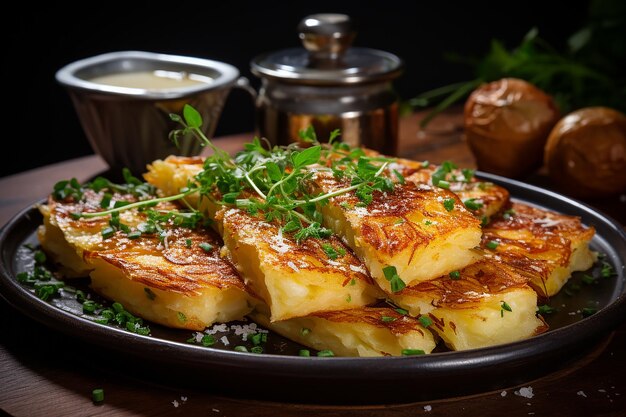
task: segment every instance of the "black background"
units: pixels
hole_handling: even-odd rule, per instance
[[[566,39],[584,24],[587,11],[587,2],[555,2],[530,0],[514,2],[460,2],[432,1],[424,2],[364,1],[266,2],[213,1],[187,2],[81,2],[74,6],[47,6],[43,8],[23,2],[15,13],[4,13],[3,37],[5,58],[2,67],[5,86],[3,90],[4,114],[0,176],[92,153],[66,91],[56,83],[54,76],[58,69],[75,60],[102,53],[120,50],[141,50],[194,56],[222,61],[232,64],[257,87],[260,81],[249,71],[249,60],[261,53],[300,45],[296,30],[297,23],[308,14],[327,12],[347,13],[353,18],[358,34],[353,45],[385,50],[397,54],[406,62],[405,72],[394,84],[401,98],[406,99],[432,88],[458,81],[468,80],[472,76],[470,67],[444,59],[445,53],[451,52],[470,57],[480,57],[488,50],[491,38],[501,39],[508,48],[516,46],[532,26],[538,27],[540,36],[558,48],[564,48]],[[253,130],[253,108],[249,97],[242,90],[232,90],[217,127],[216,136]]]

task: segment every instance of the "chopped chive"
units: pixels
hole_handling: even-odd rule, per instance
[[[547,314],[551,314],[557,311],[556,309],[548,305],[545,304],[537,307],[537,313],[542,314],[540,315]]]
[[[185,242],[185,244],[187,248],[191,248],[192,244],[192,240],[190,239],[186,239]]]
[[[352,278],[349,285],[352,286],[356,285],[356,279],[354,278]]]
[[[602,278],[608,278],[612,276],[617,275],[612,265],[605,261],[603,261],[602,264],[600,273]]]
[[[328,349],[326,350],[322,350],[317,353],[317,356],[320,357],[333,357],[335,356],[333,351]]]
[[[248,350],[245,346],[239,345],[234,347],[234,351],[241,352],[248,352]]]
[[[398,276],[397,269],[393,266],[388,266],[383,268],[383,272],[386,279],[390,282],[391,290],[395,293],[400,291],[406,287],[406,285],[402,279]]]
[[[501,301],[501,307],[500,314],[502,318],[504,315],[504,311],[512,312],[512,309],[509,304],[504,301]]]
[[[382,322],[393,322],[397,320],[397,318],[388,316],[382,316],[381,319]]]
[[[348,294],[346,298],[346,302],[350,303],[352,300],[351,294]]]
[[[250,339],[255,346],[258,345],[260,345],[262,341],[262,333],[254,333],[250,338]]]
[[[428,226],[433,224],[433,222],[429,220],[425,220],[424,223],[424,224]]]
[[[107,209],[109,208],[112,198],[112,194],[110,193],[104,193],[104,194],[100,203],[100,208]]]
[[[328,258],[332,260],[336,260],[340,255],[339,251],[334,247],[330,244],[324,244],[323,243],[322,248]],[[345,255],[345,250],[344,253]]]
[[[475,170],[473,169],[469,169],[465,168],[461,170],[463,177],[464,175],[465,181],[466,182],[470,182],[474,176],[475,172]]]
[[[177,312],[177,317],[179,321],[183,323],[187,321],[187,318],[185,314],[181,312]]]
[[[298,353],[298,356],[306,357],[310,357],[310,351],[307,349],[300,349]]]
[[[263,352],[263,347],[259,346],[253,346],[250,351],[253,353],[258,354],[264,353]]]
[[[486,247],[491,250],[495,250],[499,245],[499,242],[492,240],[486,244]]]
[[[444,208],[449,212],[453,210],[454,209],[455,199],[453,198],[446,198],[443,202]]]
[[[405,223],[405,219],[399,219],[394,222],[395,225],[399,225]]]
[[[102,228],[101,234],[103,239],[107,239],[111,237],[115,234],[115,230],[111,227],[110,226],[103,229]]]
[[[212,251],[211,250],[215,247],[209,243],[203,242],[198,245],[198,246],[206,252]]]
[[[433,323],[432,319],[430,317],[421,315],[418,319],[423,327],[428,327],[432,325]]]
[[[467,209],[475,211],[483,207],[484,206],[483,202],[478,199],[474,198],[471,198],[464,201],[464,204]]]
[[[588,317],[596,313],[597,313],[598,310],[595,308],[585,307],[587,308],[583,308],[581,312],[583,317]]]
[[[310,332],[311,334],[311,329],[304,327],[303,327],[300,332],[302,336],[307,336]]]
[[[589,285],[597,283],[597,281],[595,277],[591,275],[585,274],[584,274],[581,279],[581,281],[585,284]]]
[[[427,160],[426,160],[421,163],[421,168],[428,168],[430,166],[430,162]]]
[[[403,349],[401,352],[402,356],[410,356],[423,355],[425,354],[424,350],[418,349]]]
[[[142,233],[141,232],[137,230],[138,231],[133,231],[127,234],[127,238],[130,239],[137,239],[141,237],[142,235]]]
[[[46,256],[44,252],[39,250],[38,250],[34,252],[34,259],[35,263],[40,264],[42,264],[46,262]]]
[[[460,278],[460,271],[456,270],[449,273],[450,278],[453,280],[459,280]]]
[[[397,312],[402,315],[408,315],[408,311],[404,309],[400,308],[395,308],[397,309],[393,309]]]
[[[102,403],[104,400],[104,390],[101,388],[97,388],[92,391],[92,399],[94,403]]]
[[[444,189],[449,189],[450,187],[450,183],[448,181],[444,180],[439,180],[437,186]]]
[[[83,303],[83,313],[89,314],[93,314],[95,312],[96,308],[96,304],[94,301],[90,300],[85,300]]]
[[[483,227],[487,226],[489,222],[489,217],[485,215],[484,214],[481,218],[481,225],[479,226]]]
[[[213,345],[217,342],[216,341],[213,335],[209,335],[207,334],[202,336],[200,343],[205,347],[208,347]]]

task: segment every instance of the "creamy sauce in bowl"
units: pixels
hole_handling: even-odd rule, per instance
[[[149,90],[169,90],[189,87],[201,84],[211,84],[214,80],[210,77],[202,75],[184,72],[159,70],[147,71],[125,72],[110,74],[89,79],[90,82],[94,83],[127,88],[135,88]]]

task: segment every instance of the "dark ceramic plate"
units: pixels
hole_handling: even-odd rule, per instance
[[[606,260],[613,266],[618,275],[600,281],[597,285],[581,285],[582,273],[576,273],[564,289],[550,301],[559,311],[547,317],[551,331],[520,342],[461,352],[439,352],[417,357],[353,358],[295,357],[300,346],[270,332],[264,354],[242,353],[231,350],[236,345],[252,346],[229,328],[222,334],[228,336],[229,346],[221,344],[209,348],[185,342],[193,333],[150,324],[151,336],[141,336],[112,326],[96,324],[83,311],[71,293],[45,302],[36,297],[32,290],[17,282],[16,274],[33,267],[32,253],[23,244],[37,245],[36,230],[42,219],[36,208],[28,208],[17,215],[4,227],[0,235],[0,291],[3,297],[22,313],[52,328],[124,356],[139,359],[153,369],[163,370],[169,380],[205,382],[208,377],[226,393],[258,398],[328,403],[373,403],[428,400],[463,395],[504,388],[523,383],[572,364],[601,342],[626,316],[624,265],[626,257],[626,234],[616,222],[585,205],[549,191],[515,181],[483,173],[482,178],[507,187],[514,199],[566,214],[580,216],[583,222],[596,228],[597,233],[592,242],[592,249],[606,254]],[[581,314],[584,308],[598,309],[597,313],[587,317]],[[597,265],[588,273],[600,274]]]

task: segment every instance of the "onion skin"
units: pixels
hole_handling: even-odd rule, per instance
[[[464,112],[464,127],[466,140],[476,160],[477,166],[481,170],[509,177],[519,178],[528,175],[542,165],[544,147],[549,133],[560,117],[559,112],[552,98],[546,93],[524,80],[512,78],[505,78],[481,86],[474,90],[466,102]]]
[[[573,196],[583,198],[603,197],[626,192],[626,115],[616,110],[605,107],[587,107],[570,113],[556,124],[549,136],[545,149],[545,162],[551,178],[560,189]]]

